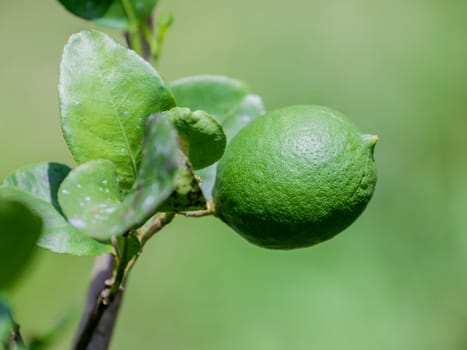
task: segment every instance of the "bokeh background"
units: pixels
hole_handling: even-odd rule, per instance
[[[375,155],[380,177],[374,197],[365,213],[354,225],[333,240],[312,248],[286,252],[269,251],[252,246],[214,218],[178,219],[149,244],[132,275],[111,349],[217,350],[348,349],[467,350],[467,1],[448,0],[290,0],[286,2],[259,0],[161,0],[161,11],[173,11],[176,20],[167,40],[159,72],[169,81],[187,75],[205,73],[229,75],[246,81],[254,92],[262,96],[268,109],[300,103],[328,105],[347,114],[363,131],[380,135]],[[19,166],[34,162],[53,160],[74,165],[61,136],[56,88],[61,51],[70,34],[91,26],[67,13],[56,1],[0,1],[0,178]],[[17,318],[26,336],[42,331],[63,314],[74,309],[77,317],[51,350],[68,349],[83,303],[93,259],[64,256],[40,251],[30,269],[10,291]]]

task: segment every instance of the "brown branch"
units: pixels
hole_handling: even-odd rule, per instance
[[[92,275],[92,282],[89,289],[84,313],[81,319],[72,349],[75,350],[104,350],[108,349],[123,296],[123,289],[121,288],[113,295],[108,295],[109,287],[109,282],[112,277],[114,266],[114,257],[110,254],[100,256],[96,259]],[[120,283],[116,280],[115,283]]]
[[[125,272],[121,274],[122,280],[117,280],[113,281],[114,287],[108,285],[113,276],[114,266],[114,257],[110,253],[96,258],[92,275],[92,279],[87,298],[84,312],[81,319],[74,341],[72,348],[74,350],[105,350],[109,347],[118,314],[122,301],[124,289],[123,287],[128,276]],[[140,32],[139,39],[142,45],[144,58],[149,61],[152,59],[148,43],[145,37]],[[147,25],[154,31],[154,16],[152,15],[147,20]],[[131,42],[129,33],[123,33],[129,48],[131,48]],[[134,258],[128,269],[127,273],[136,260]],[[146,241],[156,233],[151,232]],[[165,224],[158,228],[161,229]]]

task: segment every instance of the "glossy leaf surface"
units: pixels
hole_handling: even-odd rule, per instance
[[[72,36],[65,47],[61,65],[59,89],[63,134],[76,161],[80,164],[96,159],[106,159],[114,162],[121,186],[124,191],[130,189],[136,177],[141,157],[143,128],[148,115],[172,108],[175,100],[157,72],[152,66],[132,51],[125,48],[102,33],[94,31],[84,31]]]
[[[121,30],[129,30],[129,22],[126,14],[120,2],[121,1],[114,1],[104,16],[97,18],[95,21],[96,24],[109,28]],[[134,12],[136,16],[139,20],[143,21],[148,18],[151,14],[154,8],[157,4],[159,0],[130,0],[131,5],[132,4]]]
[[[170,87],[176,99],[177,105],[181,107],[187,107],[193,110],[203,110],[214,116],[221,125],[227,137],[227,143],[235,136],[238,131],[250,122],[265,112],[264,106],[260,97],[254,94],[250,94],[248,88],[240,81],[221,76],[194,76],[177,80],[171,83]],[[211,192],[214,185],[217,164],[214,164],[195,173],[202,178],[202,188],[206,198],[210,199],[212,196]]]
[[[42,224],[41,219],[22,203],[14,201],[0,200],[0,265],[2,266],[0,270],[0,290],[10,283],[18,277],[30,259],[36,247],[36,242],[41,234]]]
[[[177,129],[181,142],[182,149],[187,156],[194,169],[202,169],[216,162],[223,154],[226,144],[226,137],[222,128],[215,119],[205,112],[200,110],[198,111],[192,111],[188,108],[182,108],[176,107],[164,113],[172,122]]]
[[[75,15],[88,20],[98,18],[103,16],[108,10],[114,0],[58,0],[67,10]]]
[[[57,199],[57,195],[58,189],[61,183],[70,171],[69,167],[65,165],[56,163],[40,163],[20,169],[8,176],[0,189],[0,198],[3,198],[23,202],[37,215],[42,219],[43,223],[42,234],[38,242],[39,246],[58,253],[66,253],[81,256],[94,256],[104,254],[112,251],[112,247],[98,242],[83,235],[68,223],[61,213]]]
[[[173,126],[159,114],[150,117],[146,126],[142,159],[137,178],[132,189],[126,194],[122,194],[115,166],[109,160],[95,160],[84,164],[73,170],[60,187],[59,196],[59,202],[69,220],[76,228],[97,239],[106,240],[115,235],[120,235],[143,224],[150,217],[155,213],[160,204],[164,202],[174,189],[176,180],[181,167],[178,155],[177,135]]]

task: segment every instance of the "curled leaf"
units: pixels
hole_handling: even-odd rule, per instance
[[[214,118],[202,110],[192,112],[189,108],[182,108],[176,107],[164,113],[174,125],[177,129],[181,142],[182,149],[187,156],[194,169],[202,169],[216,162],[222,155],[224,151],[226,143],[226,137],[222,128]]]
[[[202,75],[179,79],[171,83],[170,86],[179,107],[187,107],[193,110],[204,110],[215,118],[222,127],[227,137],[228,143],[236,134],[242,128],[257,117],[265,113],[264,106],[260,97],[250,93],[245,84],[237,80],[221,76]],[[205,168],[197,171],[196,174],[200,176],[202,180],[202,188],[206,198],[210,199],[215,180],[217,163]]]

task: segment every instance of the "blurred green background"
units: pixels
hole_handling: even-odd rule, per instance
[[[328,105],[347,114],[363,131],[380,135],[375,155],[379,172],[377,191],[365,213],[351,228],[331,241],[312,248],[286,252],[269,251],[252,246],[214,218],[178,219],[149,244],[131,278],[111,349],[218,350],[347,349],[467,350],[467,20],[467,1],[450,0],[290,0],[286,2],[259,0],[200,0],[196,1],[162,0],[161,9],[175,13],[175,23],[167,38],[160,70],[166,80],[199,73],[223,74],[244,80],[263,98],[268,109],[300,103]],[[74,164],[61,137],[56,89],[61,51],[70,34],[91,26],[67,13],[56,1],[0,1],[0,144],[3,151],[0,166],[0,178],[19,166],[34,162],[52,160]],[[10,291],[17,318],[26,336],[43,330],[69,309],[79,310],[83,304],[93,259],[62,256],[40,251],[30,269]],[[52,350],[68,349],[78,317]]]

